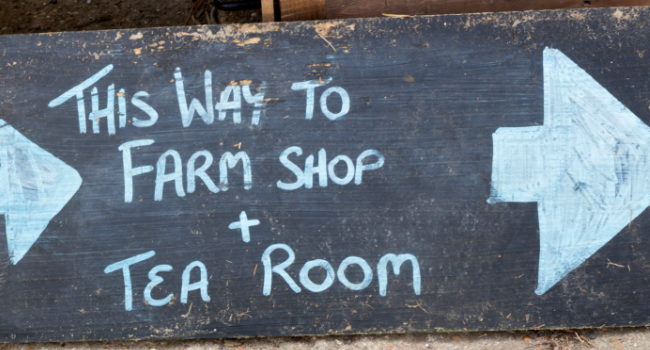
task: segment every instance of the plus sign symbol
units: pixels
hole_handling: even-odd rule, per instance
[[[239,218],[239,221],[233,222],[229,225],[229,229],[235,230],[237,229],[241,229],[242,237],[243,241],[247,243],[250,242],[250,234],[249,227],[259,225],[260,221],[256,219],[248,220],[247,216],[245,211],[241,211]]]

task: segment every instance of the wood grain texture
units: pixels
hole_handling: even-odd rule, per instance
[[[282,21],[294,21],[313,20],[324,19],[324,12],[325,0],[288,0],[286,1],[280,1],[279,5]]]
[[[271,22],[275,21],[274,0],[262,0],[262,21],[265,22]]]
[[[327,19],[381,17],[385,14],[406,15],[435,15],[469,13],[562,9],[577,9],[591,7],[649,6],[650,0],[541,0],[536,1],[524,0],[402,0],[398,1],[388,0],[280,0],[281,14],[282,21],[289,21]]]
[[[604,246],[542,295],[536,295],[540,247],[537,203],[490,203],[495,130],[544,125],[544,86],[543,51],[548,47],[563,53],[645,124],[650,124],[650,42],[647,29],[648,7],[437,16],[225,26],[164,28],[0,37],[3,64],[0,68],[0,118],[28,140],[77,171],[83,183],[18,263],[12,265],[3,236],[0,243],[0,340],[7,342],[269,336],[446,331],[650,325],[648,261],[650,254],[650,213],[643,211]],[[358,185],[355,170],[348,178],[344,158],[324,178],[314,173],[311,188],[281,189],[278,182],[290,185],[300,179],[281,162],[281,155],[294,146],[302,149],[287,158],[303,171],[309,156],[317,174],[338,155],[346,155],[355,169],[377,162],[377,158],[357,159],[367,150],[378,150],[385,159],[380,168],[364,171]],[[264,266],[263,253],[279,243],[290,247],[296,258],[285,270],[300,291]],[[357,291],[343,283],[337,270],[350,256],[365,260],[374,276]],[[411,262],[403,263],[398,277],[389,266],[382,296],[382,257],[409,253],[417,260],[421,276],[418,294]],[[133,176],[133,200],[125,203],[124,143],[145,142],[131,149],[131,168],[142,168],[142,174]],[[56,98],[84,81],[88,86],[81,96],[86,124],[81,134],[76,95],[54,107]],[[144,260],[130,266],[132,309],[127,311],[124,274],[112,264],[137,256]],[[25,167],[5,173],[25,185],[40,166],[14,151]],[[185,287],[202,279],[197,261],[205,265],[206,299],[198,288],[183,294],[183,273],[190,266]],[[221,160],[244,151],[250,159],[251,181],[239,162],[233,169]],[[318,265],[305,275],[315,284],[333,281],[324,291],[311,292],[301,275],[304,265],[313,260]],[[344,270],[349,285],[362,285],[366,274],[358,264]],[[308,94],[294,83],[315,84],[312,119],[306,119]],[[250,226],[248,243],[242,229],[231,226],[243,213],[260,224]],[[182,82],[187,107],[194,106],[195,114],[184,121],[178,90]],[[270,255],[273,267],[285,261],[290,254],[277,249]],[[36,201],[38,187],[25,186],[21,196]],[[175,172],[177,158],[181,182],[162,182]],[[346,107],[342,90],[349,97],[349,111],[339,118],[331,117]],[[116,133],[108,135],[107,118],[112,115]],[[157,301],[172,296],[162,307],[150,303],[148,294]],[[2,168],[11,166],[1,143]],[[209,105],[213,119],[195,112]],[[143,102],[157,112],[156,122],[145,110]],[[273,277],[268,296],[263,293],[269,275]],[[100,71],[106,74],[94,82],[89,78]],[[205,169],[206,150],[213,157]],[[149,285],[157,277],[164,278],[160,284]],[[196,180],[191,192],[188,177]],[[264,92],[263,101],[252,96]],[[127,114],[120,128],[121,113]]]

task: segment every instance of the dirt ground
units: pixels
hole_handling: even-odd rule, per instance
[[[205,24],[218,24],[209,14],[217,12],[210,0],[197,0],[196,4],[189,0],[33,0],[0,0],[0,34],[18,34],[52,32],[151,27],[173,26]],[[261,11],[255,10],[236,12],[218,12],[218,23],[245,23],[261,21]]]
[[[382,336],[342,336],[318,337],[211,340],[171,341],[89,342],[85,343],[0,344],[0,350],[73,349],[85,349],[94,350],[105,349],[158,350],[183,348],[188,350],[231,349],[261,350],[272,349],[365,349],[369,350],[382,349],[394,350],[403,349],[540,349],[650,349],[650,331],[646,328],[629,328],[567,331],[501,332],[398,335]],[[225,13],[216,11],[210,0],[200,0],[196,3],[187,0],[0,0],[0,34],[18,34],[52,32],[171,26],[205,24],[257,22],[261,21],[261,12],[257,10]]]

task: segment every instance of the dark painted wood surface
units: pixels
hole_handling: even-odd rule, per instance
[[[650,61],[647,19],[650,11],[645,8],[335,21],[328,22],[67,33],[0,37],[0,118],[25,137],[77,171],[83,183],[18,263],[12,264],[3,245],[0,285],[0,339],[4,341],[66,341],[73,340],[264,336],[343,333],[375,333],[649,325],[650,214],[644,212],[599,251],[542,296],[535,295],[540,241],[536,203],[489,203],[492,165],[492,135],[497,128],[542,125],[544,116],[542,56],[545,47],[560,49],[643,121],[650,124]],[[386,158],[382,167],[364,172],[361,184],[336,185],[329,177],[325,188],[314,175],[312,189],[281,190],[276,183],[297,181],[279,159],[280,154],[291,146],[302,147],[303,154],[288,157],[303,169],[306,157],[325,149],[328,161],[345,154],[355,163],[362,152],[375,149]],[[177,96],[175,70],[180,67],[188,103],[194,97],[205,107],[204,72],[211,71],[213,106],[228,85],[265,87],[259,125],[252,125],[253,106],[242,98],[241,123],[235,125],[231,109],[224,120],[207,124],[197,116],[184,128]],[[172,182],[165,183],[162,201],[155,201],[156,170],[134,177],[133,202],[125,203],[124,164],[120,144],[147,138],[156,143],[132,149],[133,167],[155,165],[167,150],[177,151],[182,163],[184,197],[179,197]],[[374,275],[367,288],[354,292],[335,278],[331,287],[319,293],[310,292],[300,281],[299,272],[307,261],[324,258],[335,270],[350,255],[366,260]],[[111,64],[113,69],[97,82],[99,109],[106,108],[108,86],[114,84],[115,134],[108,136],[106,118],[100,118],[98,135],[94,133],[91,120],[80,134],[76,98],[48,108],[52,100]],[[246,152],[251,161],[252,187],[245,190],[241,163],[228,172],[229,190],[213,193],[198,177],[193,194],[187,188],[187,165],[192,154],[207,149],[215,159],[206,174],[219,186],[219,161],[224,153]],[[275,273],[270,296],[263,295],[265,269],[261,255],[273,244],[287,244],[296,256],[286,271],[302,290],[297,294]],[[386,296],[380,296],[377,266],[383,255],[413,254],[421,270],[421,293],[415,294],[411,263],[405,262],[398,277],[389,269]],[[324,90],[335,85],[348,93],[350,112],[336,120],[327,119],[319,105]],[[205,264],[209,302],[196,289],[189,292],[186,304],[181,300],[182,272],[195,260]],[[105,273],[108,265],[151,251],[156,255],[131,266],[132,310],[126,311],[123,270]],[[152,290],[154,300],[174,294],[168,306],[152,306],[143,298],[151,268],[170,264],[172,271],[157,273],[165,280]],[[294,83],[312,80],[324,82],[332,82],[316,89],[313,119],[305,119],[306,93],[290,89]],[[131,99],[141,90],[150,97],[139,97],[158,113],[158,121],[150,127],[135,127],[133,120],[151,120]],[[228,229],[243,211],[261,224],[250,227],[250,243],[243,242],[241,230]],[[128,122],[123,129],[118,126],[120,89],[124,89]],[[360,283],[364,272],[356,265],[345,271],[351,283]],[[339,112],[342,99],[333,92],[327,101],[331,112]],[[315,267],[308,276],[317,284],[325,279],[325,271]],[[92,111],[91,86],[83,93],[86,115]],[[273,266],[287,259],[287,254],[279,250],[271,254]],[[199,268],[194,268],[189,282],[200,281]],[[22,169],[12,177],[29,177],[30,169]],[[171,155],[164,172],[174,172]],[[345,177],[341,162],[335,174]]]

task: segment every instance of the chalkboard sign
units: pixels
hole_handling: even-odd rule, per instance
[[[332,21],[326,22],[123,30],[0,37],[0,210],[2,218],[0,257],[0,341],[50,341],[268,336],[650,325],[649,294],[650,206],[650,42],[645,22],[650,9],[640,8]]]

